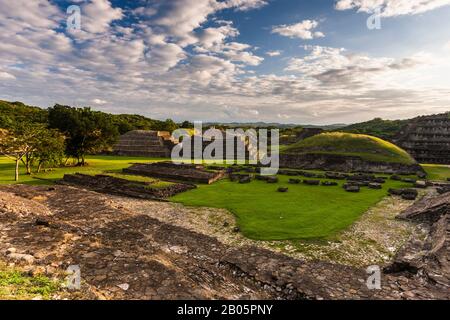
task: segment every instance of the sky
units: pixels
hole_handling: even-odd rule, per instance
[[[56,103],[75,106],[87,106],[107,112],[140,114],[157,119],[171,118],[177,121],[253,122],[257,121],[306,124],[356,123],[378,117],[389,119],[403,119],[421,115],[450,111],[450,0],[136,0],[132,1],[116,0],[0,0],[0,99],[47,107]],[[78,5],[79,11],[71,9]]]

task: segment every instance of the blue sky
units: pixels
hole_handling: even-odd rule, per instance
[[[34,0],[0,0],[0,99],[15,100],[46,107],[57,103],[84,106],[115,113],[137,113],[160,119],[219,121],[256,121],[322,124],[363,121],[376,117],[395,119],[450,110],[450,0],[141,0],[135,1],[113,0]],[[80,6],[81,29],[67,31],[67,9],[71,5]],[[367,19],[375,14],[380,16],[381,29],[371,30],[367,27]]]

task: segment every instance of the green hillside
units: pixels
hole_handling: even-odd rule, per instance
[[[387,141],[372,136],[339,132],[325,133],[311,137],[287,147],[281,152],[288,154],[329,154],[349,156],[358,156],[367,161],[376,161],[411,164],[416,162],[406,151]]]
[[[28,106],[20,102],[9,102],[0,100],[0,128],[9,128],[17,123],[24,121],[34,122],[41,123],[47,123],[48,117],[47,110],[36,107]]]
[[[407,124],[409,120],[386,120],[379,118],[375,118],[375,119],[365,122],[353,124],[339,129],[340,132],[354,133],[359,134],[366,134],[378,137],[384,139],[389,140],[396,136],[400,131],[403,126]]]

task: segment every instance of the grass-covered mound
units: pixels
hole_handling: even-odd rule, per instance
[[[289,146],[281,152],[285,154],[325,154],[347,156],[355,156],[359,157],[363,160],[370,161],[409,164],[414,164],[415,160],[404,150],[397,146],[387,141],[371,136],[367,135],[336,132],[325,133],[314,136]]]

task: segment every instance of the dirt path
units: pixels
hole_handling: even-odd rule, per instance
[[[313,299],[386,298],[392,299],[407,298],[441,298],[444,294],[428,284],[404,277],[383,276],[383,290],[370,292],[365,285],[366,274],[364,269],[318,261],[303,261],[252,246],[235,246],[222,242],[216,238],[171,223],[170,219],[163,222],[152,217],[162,211],[165,215],[182,209],[165,204],[147,208],[153,213],[146,214],[128,207],[126,201],[118,205],[117,198],[71,187],[59,186],[54,188],[17,185],[0,187],[0,251],[6,261],[12,258],[6,255],[7,248],[15,248],[17,253],[27,254],[33,258],[31,262],[16,262],[31,264],[36,272],[40,270],[49,274],[63,271],[70,265],[80,265],[84,287],[96,293],[96,298],[135,299],[259,299],[277,298],[290,299],[309,298]]]

